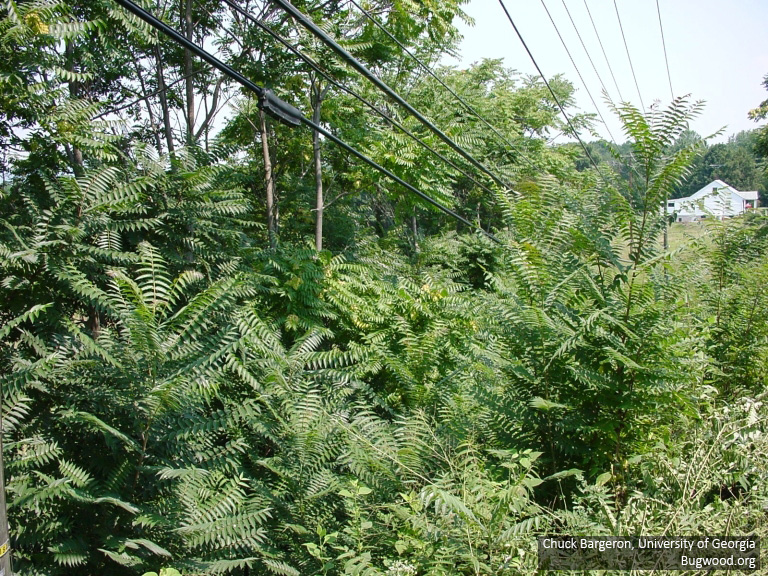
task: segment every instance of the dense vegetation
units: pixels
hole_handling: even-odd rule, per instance
[[[768,364],[768,220],[759,214],[711,225],[704,234],[668,253],[661,249],[662,205],[684,182],[697,158],[714,150],[687,130],[700,105],[685,97],[646,113],[617,103],[628,141],[596,168],[573,146],[550,147],[548,139],[566,129],[544,84],[486,60],[466,70],[440,68],[439,77],[500,131],[493,134],[348,2],[296,2],[461,145],[512,184],[515,190],[472,181],[461,159],[333,58],[268,3],[240,3],[313,56],[331,77],[363,94],[462,168],[449,167],[265,35],[255,24],[216,0],[142,3],[260,84],[265,84],[383,165],[502,240],[499,244],[446,217],[329,143],[265,118],[253,98],[107,0],[6,2],[0,23],[0,136],[3,152],[0,200],[0,357],[8,512],[16,572],[27,575],[135,575],[172,567],[183,574],[523,574],[536,570],[536,535],[549,533],[596,535],[767,535],[768,457],[765,393]],[[400,41],[429,62],[454,47],[461,2],[376,1],[365,3]],[[572,106],[573,86],[555,77],[553,87],[566,106]],[[590,117],[572,114],[577,127],[589,126]]]

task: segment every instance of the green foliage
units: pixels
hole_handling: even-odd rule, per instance
[[[392,545],[399,555],[420,573],[429,574],[477,573],[512,574],[535,568],[535,553],[530,533],[544,532],[549,523],[541,510],[532,500],[533,489],[542,482],[532,470],[538,453],[496,450],[489,454],[480,454],[470,443],[445,453],[450,460],[450,470],[416,493],[401,494],[399,500],[388,508],[383,517],[397,539]]]
[[[323,146],[327,251],[318,252],[305,240],[312,227],[311,143],[304,133],[273,124],[267,127],[280,210],[280,243],[271,248],[263,224],[263,162],[256,106],[244,100],[217,140],[214,135],[215,103],[230,87],[109,2],[45,2],[8,2],[0,22],[0,144],[12,152],[0,191],[0,369],[7,490],[14,565],[23,574],[179,576],[183,574],[380,575],[517,574],[536,570],[536,534],[765,533],[765,368],[768,364],[766,225],[761,215],[715,224],[697,243],[670,254],[660,248],[664,203],[680,186],[703,143],[685,130],[700,106],[684,98],[645,114],[625,104],[616,109],[630,142],[616,149],[594,147],[617,169],[579,172],[579,152],[545,143],[563,124],[540,78],[520,78],[495,60],[437,73],[516,145],[511,151],[431,80],[401,60],[390,39],[346,6],[310,2],[303,7],[465,147],[516,186],[490,195],[339,92],[329,92],[321,116],[338,134],[502,239],[500,245],[470,234],[416,203],[338,150]],[[244,21],[230,21],[219,2],[193,3],[194,38],[261,83],[281,79],[282,97],[304,107],[315,76]],[[454,45],[461,2],[393,2],[373,9],[399,39],[427,58]],[[335,63],[328,71],[373,99],[436,148],[443,146]],[[228,36],[216,37],[219,19],[233,25],[244,43],[237,54]],[[292,32],[294,40],[324,63],[330,58],[315,41]],[[571,106],[574,87],[557,77],[552,88]],[[179,8],[148,4],[170,22],[184,20]],[[286,34],[289,25],[266,7],[261,16]],[[193,122],[187,113],[190,101],[207,114]]]
[[[766,501],[765,484],[759,479],[765,475],[765,406],[762,395],[758,397],[745,396],[737,402],[723,403],[711,387],[701,387],[698,391],[699,408],[706,421],[696,422],[683,417],[672,428],[672,438],[632,464],[631,468],[638,481],[629,494],[626,505],[618,511],[614,506],[608,485],[583,483],[572,507],[557,514],[567,533],[575,535],[598,535],[673,534],[696,536],[703,534],[765,534],[767,527],[764,516],[759,511]]]
[[[766,324],[757,319],[765,314],[766,301],[763,288],[767,271],[763,257],[766,246],[768,229],[765,216],[753,215],[745,223],[723,222],[712,223],[710,241],[699,247],[698,255],[709,264],[706,277],[701,281],[708,287],[703,293],[702,321],[707,328],[708,352],[712,361],[709,374],[710,382],[727,394],[759,394],[764,388],[766,380]]]
[[[765,126],[758,129],[756,148],[756,151],[763,157],[768,156],[768,131]],[[749,112],[749,118],[755,121],[765,120],[768,115],[768,100],[761,103],[758,107]],[[768,90],[768,73],[763,80],[763,86]]]

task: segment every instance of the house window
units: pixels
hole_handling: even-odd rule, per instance
[[[673,208],[674,208],[675,204],[674,202],[668,202],[668,207]]]

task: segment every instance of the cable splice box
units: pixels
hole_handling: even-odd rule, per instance
[[[267,112],[271,116],[284,124],[291,126],[301,126],[303,115],[300,110],[282,100],[271,91],[273,90],[264,90],[259,100],[259,106]]]

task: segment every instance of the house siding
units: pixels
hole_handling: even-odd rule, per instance
[[[689,197],[670,200],[666,208],[668,215],[675,215],[677,222],[688,222],[708,218],[715,218],[720,219],[734,217],[742,214],[748,209],[756,206],[757,192],[741,192],[721,180],[715,180]]]

